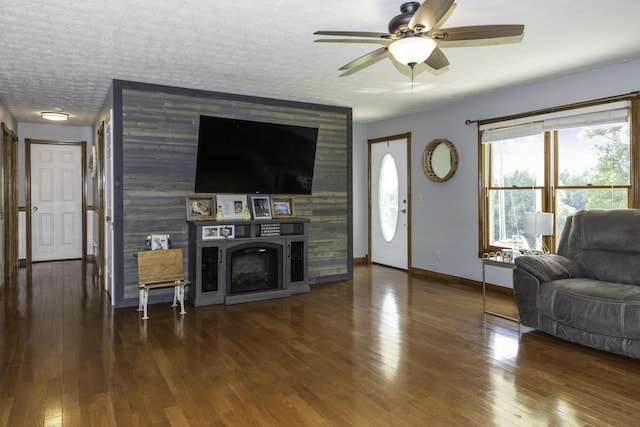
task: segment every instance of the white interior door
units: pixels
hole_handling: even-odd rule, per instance
[[[114,290],[114,280],[113,273],[114,265],[113,248],[114,232],[113,209],[113,163],[112,159],[113,143],[113,130],[111,114],[105,122],[104,152],[102,154],[104,157],[104,185],[103,194],[105,207],[104,218],[100,219],[105,221],[104,264],[105,272],[104,276],[105,284],[105,289],[110,293],[112,305],[115,305]]]
[[[43,261],[82,258],[82,147],[78,145],[31,144],[31,161],[32,255],[32,261]]]
[[[408,217],[409,213],[407,177],[407,140],[404,138],[396,140],[371,143],[371,162],[370,166],[371,174],[371,256],[372,262],[408,270]]]

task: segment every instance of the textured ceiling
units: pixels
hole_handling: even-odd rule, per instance
[[[92,126],[112,79],[119,79],[230,93],[351,107],[355,122],[368,122],[430,109],[481,94],[628,61],[640,59],[640,0],[547,0],[525,1],[503,0],[460,0],[444,27],[492,24],[525,24],[525,35],[518,43],[487,46],[442,47],[451,65],[437,73],[423,65],[416,67],[413,85],[409,68],[385,58],[356,73],[341,78],[339,67],[379,46],[372,44],[313,43],[315,30],[346,30],[386,32],[388,21],[399,12],[401,1],[385,0],[256,0],[234,1],[212,0],[88,0],[61,3],[41,0],[2,0],[0,7],[0,98],[19,122],[40,122],[39,112],[59,106],[71,115],[70,125]]]

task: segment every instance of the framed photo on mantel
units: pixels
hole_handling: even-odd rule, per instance
[[[271,210],[269,196],[251,196],[252,204],[251,202],[253,214],[254,219],[258,220],[263,219],[272,219]]]
[[[295,216],[294,209],[293,197],[271,197],[271,210],[273,218],[291,218]]]
[[[231,239],[235,238],[235,225],[215,225],[213,226],[206,226],[202,227],[202,240],[223,239]]]
[[[215,207],[213,195],[190,195],[186,197],[186,206],[187,220],[210,220],[214,218]]]
[[[243,219],[243,214],[248,207],[247,204],[247,195],[217,195],[216,198],[218,209],[222,211],[222,216],[224,220],[235,219]]]

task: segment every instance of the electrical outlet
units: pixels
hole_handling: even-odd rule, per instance
[[[440,250],[436,250],[436,259],[439,260],[440,260],[441,256],[441,254]]]
[[[422,194],[416,194],[415,200],[417,201],[415,202],[422,202],[423,198]]]

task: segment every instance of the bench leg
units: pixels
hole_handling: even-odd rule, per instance
[[[146,288],[144,288],[144,290],[143,295],[144,293],[143,302],[143,315],[142,319],[144,320],[149,319],[147,312],[148,292],[150,291]]]
[[[144,289],[145,288],[141,287],[139,289],[139,305],[137,311],[142,311],[143,300],[144,296]]]
[[[184,307],[184,293],[185,289],[184,289],[186,285],[177,285],[179,286],[175,286],[174,295],[174,302],[173,306],[176,306],[176,300],[179,301],[181,310],[179,314],[186,314],[186,311]]]
[[[179,289],[178,291],[179,286],[177,285],[174,286],[174,292],[172,308],[177,306],[177,302],[179,299]]]

